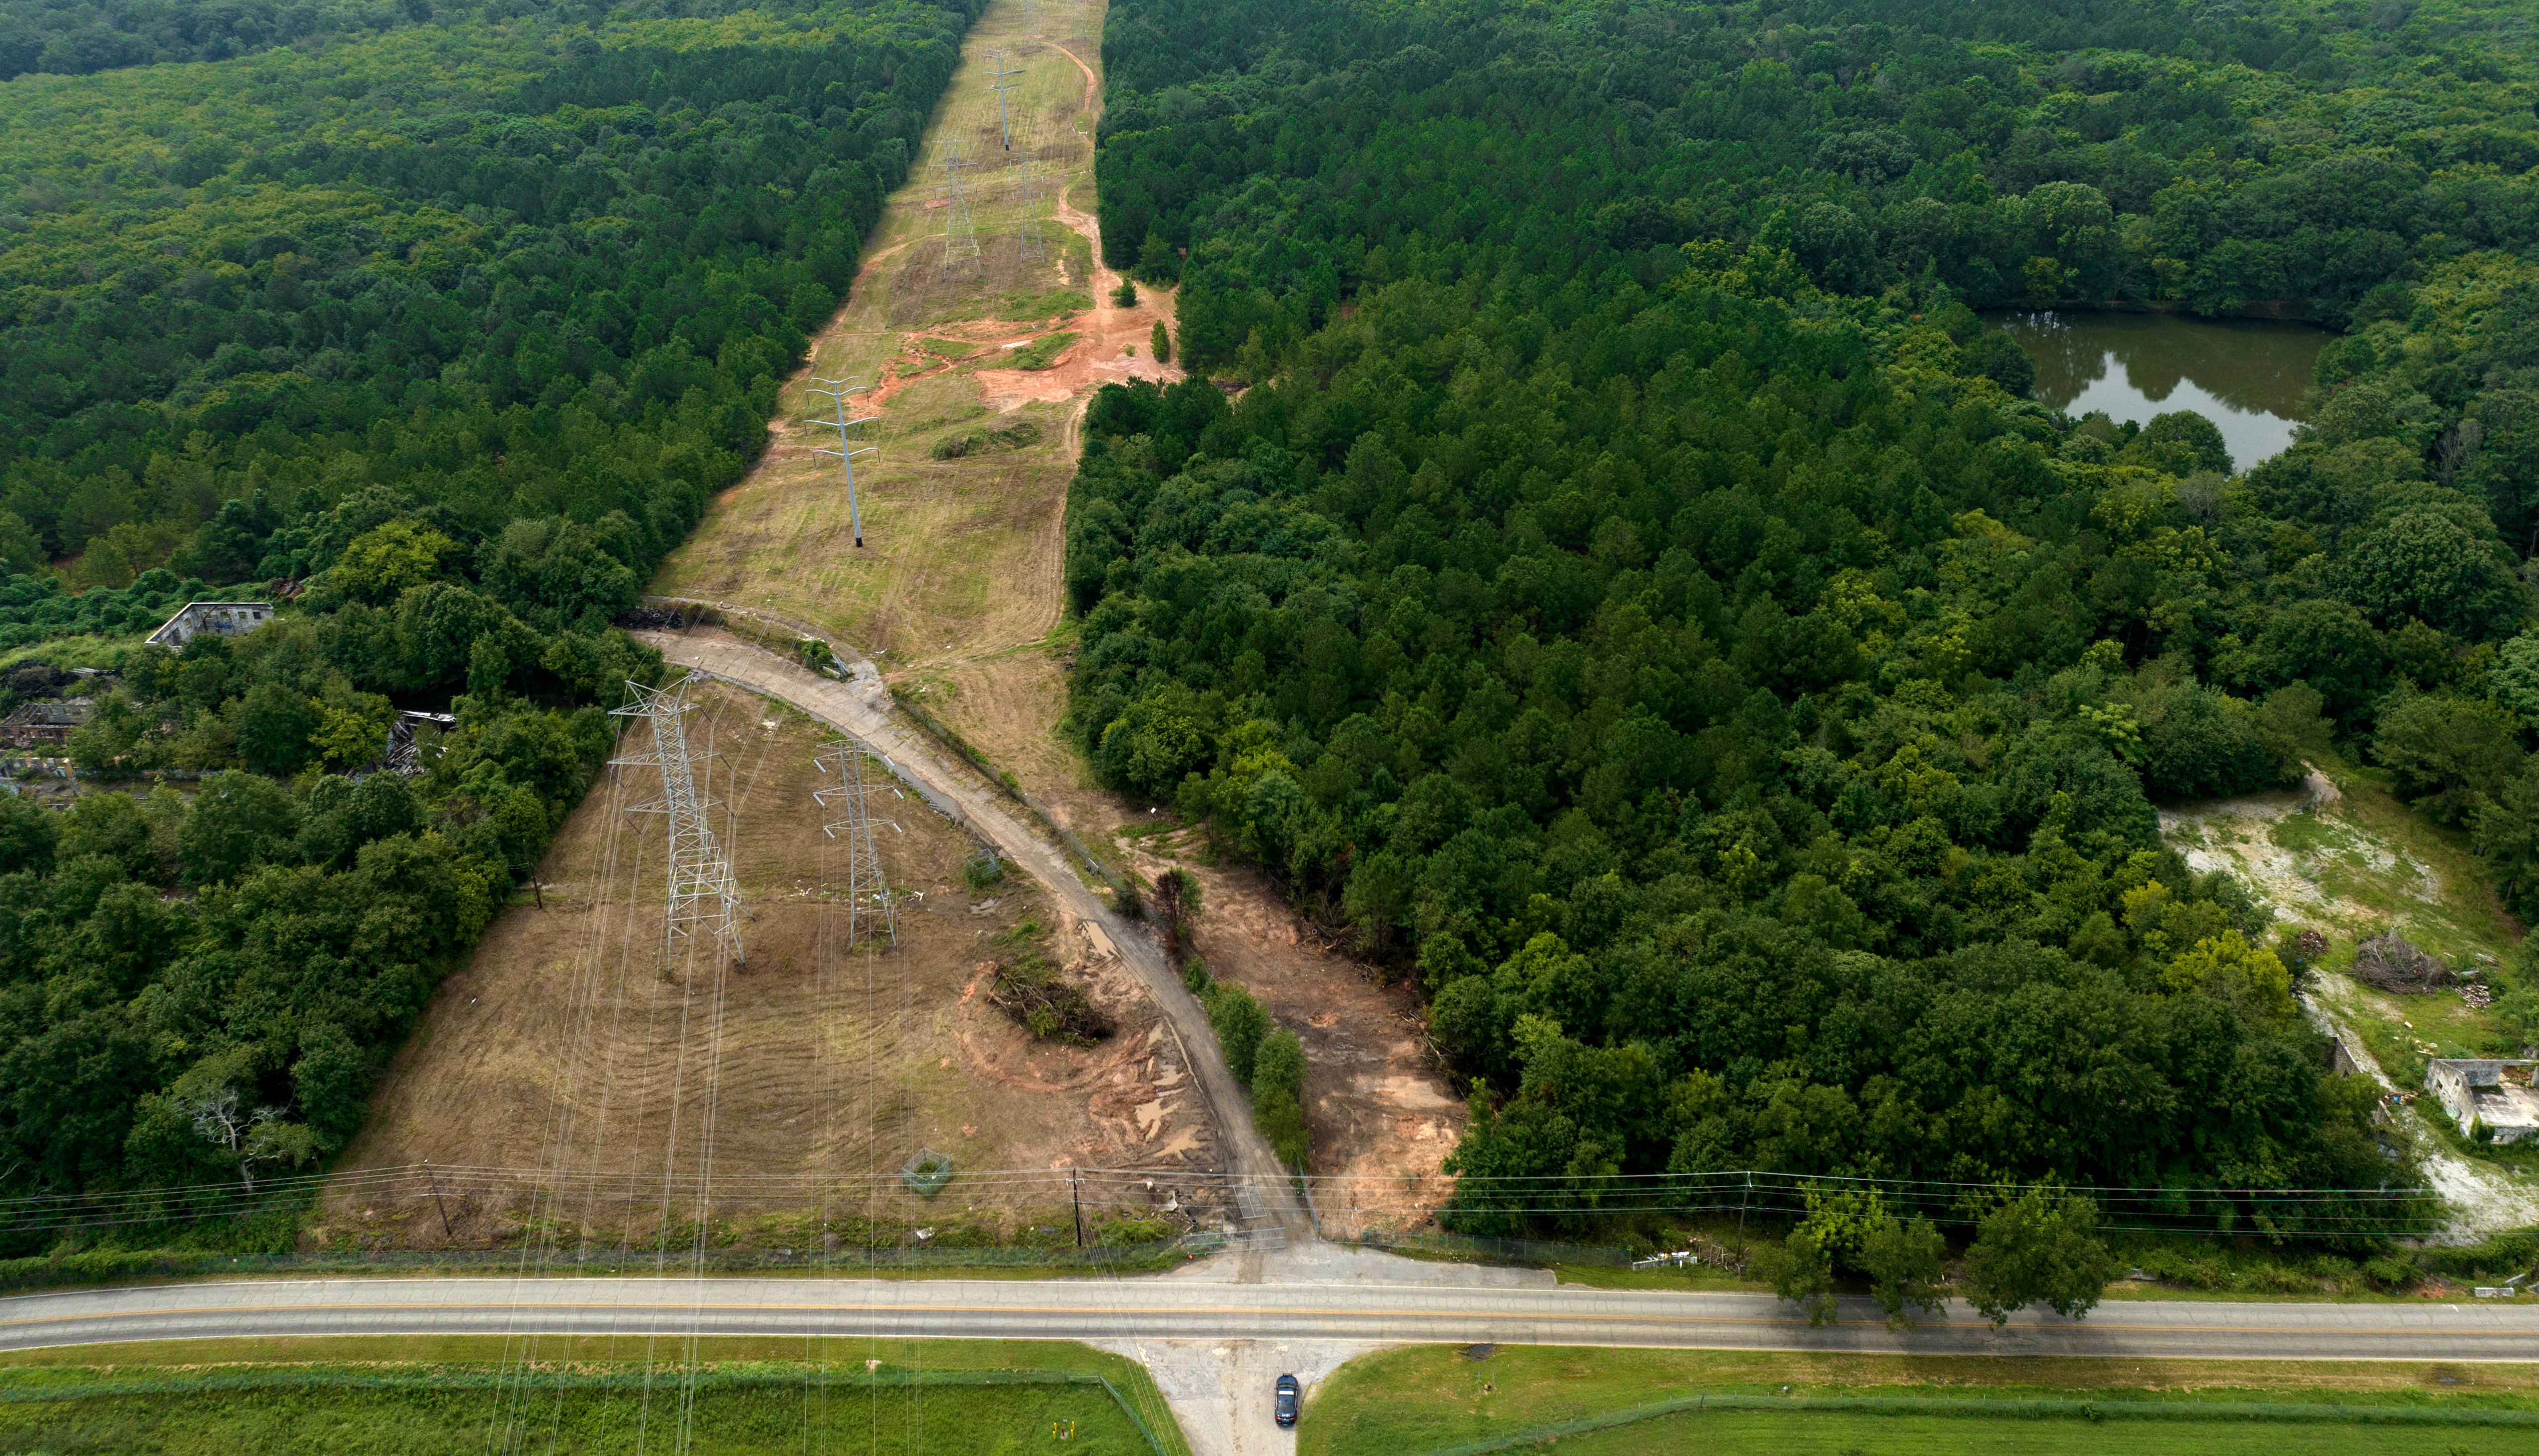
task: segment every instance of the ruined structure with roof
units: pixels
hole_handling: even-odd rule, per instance
[[[2436,1059],[2428,1064],[2427,1084],[2464,1136],[2504,1145],[2520,1141],[2539,1131],[2539,1095],[2532,1087],[2534,1069],[2539,1069],[2539,1059]]]
[[[41,700],[24,703],[0,722],[0,746],[18,749],[53,750],[65,745],[70,734],[94,719],[98,707],[92,699],[83,697],[64,700]]]
[[[248,631],[270,620],[274,610],[270,602],[256,601],[226,602],[198,601],[188,603],[146,639],[149,644],[177,649],[192,637],[203,632],[232,635]]]

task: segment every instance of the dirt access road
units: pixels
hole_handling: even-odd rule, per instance
[[[823,829],[835,818],[813,795],[836,787],[831,730],[755,693],[713,683],[691,692],[690,744],[708,750],[709,792],[729,807],[720,837],[743,896],[747,963],[726,976],[663,966],[662,817],[628,812],[654,790],[651,768],[613,768],[567,821],[540,869],[541,895],[504,915],[463,966],[452,972],[381,1080],[361,1133],[336,1171],[454,1164],[515,1173],[395,1185],[353,1179],[303,1233],[311,1247],[495,1247],[565,1220],[564,1243],[599,1250],[653,1247],[670,1207],[657,1196],[665,1177],[711,1164],[720,1173],[708,1211],[732,1248],[800,1247],[813,1221],[844,1217],[886,1243],[923,1225],[1009,1238],[1073,1218],[1075,1198],[1055,1184],[970,1181],[961,1198],[939,1204],[881,1179],[921,1146],[946,1153],[964,1172],[1079,1167],[1154,1173],[1160,1197],[1118,1182],[1083,1207],[1092,1224],[1172,1202],[1210,1227],[1226,1210],[1214,1190],[1225,1158],[1146,988],[1086,935],[1065,933],[1049,894],[1013,882],[985,896],[964,892],[973,834],[886,784],[878,762],[864,765],[879,817],[876,851],[900,901],[890,943],[846,941],[844,841]],[[1027,944],[1057,961],[1116,1027],[1097,1047],[1035,1040],[984,994],[991,975]]]
[[[888,710],[886,690],[868,673],[849,683],[826,678],[720,630],[702,628],[685,632],[650,631],[636,633],[675,663],[775,698],[861,742],[935,805],[970,827],[1049,890],[1071,924],[1080,924],[1135,977],[1166,1021],[1211,1110],[1233,1167],[1264,1202],[1257,1220],[1276,1226],[1290,1242],[1312,1239],[1312,1224],[1268,1144],[1251,1126],[1247,1094],[1227,1068],[1203,1011],[1144,929],[1112,910],[1085,883],[1062,852],[1018,819],[1004,796],[974,772],[949,761],[932,741]]]

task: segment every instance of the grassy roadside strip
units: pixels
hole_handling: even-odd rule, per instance
[[[1570,1456],[1705,1456],[1724,1451],[1769,1451],[1782,1456],[1958,1456],[1978,1452],[2016,1453],[2020,1456],[2171,1456],[2186,1450],[2197,1456],[2461,1456],[2495,1442],[2495,1427],[2190,1418],[2143,1422],[1956,1413],[1937,1415],[1816,1410],[1726,1410],[1715,1407],[1678,1413],[1522,1445],[1489,1449]]]
[[[490,1248],[479,1250],[331,1255],[103,1250],[0,1260],[0,1293],[66,1288],[238,1278],[313,1277],[424,1277],[518,1273],[520,1256],[517,1249]],[[811,1259],[767,1254],[724,1253],[708,1256],[706,1273],[737,1277],[891,1279],[1038,1279],[1152,1273],[1178,1266],[1203,1250],[1178,1240],[1091,1249],[951,1248],[911,1251],[886,1260]],[[540,1271],[543,1278],[609,1278],[648,1275],[652,1268],[648,1260],[633,1257],[623,1262],[558,1262]]]
[[[2258,1402],[2176,1403],[2141,1401],[2093,1402],[1972,1398],[1848,1397],[1783,1397],[1730,1394],[1701,1394],[1530,1428],[1510,1435],[1426,1451],[1419,1456],[1479,1456],[1683,1414],[1705,1412],[1837,1413],[1880,1417],[1930,1416],[2081,1422],[2129,1421],[2211,1423],[2220,1421],[2427,1426],[2539,1426],[2539,1410],[2430,1409],[2371,1405],[2324,1405]]]
[[[2412,1426],[2539,1424],[2539,1364],[2177,1360],[2027,1357],[1919,1357],[1719,1351],[1421,1346],[1382,1352],[1349,1361],[1315,1390],[1299,1432],[1302,1456],[1433,1456],[1512,1449],[1645,1422],[1733,1414],[1774,1423],[1808,1412],[1868,1432],[1867,1449],[1893,1450],[1873,1427],[1908,1418],[1965,1422],[1961,1434],[1988,1421],[2036,1426],[2108,1421],[2250,1423]]]
[[[429,1441],[460,1434],[475,1442],[489,1392],[524,1387],[568,1410],[578,1430],[598,1433],[622,1423],[626,1396],[659,1385],[660,1373],[642,1357],[644,1341],[601,1338],[539,1341],[534,1367],[518,1367],[519,1343],[491,1337],[385,1337],[159,1342],[0,1354],[0,1450],[61,1432],[155,1423],[168,1451],[215,1450],[262,1425],[274,1436],[314,1423],[338,1429],[357,1420]],[[889,1421],[926,1424],[924,1449],[972,1450],[990,1425],[1035,1430],[1050,1420],[1082,1422],[1077,1449],[1189,1456],[1188,1444],[1142,1365],[1072,1342],[712,1339],[701,1341],[694,1375],[701,1421],[719,1411],[735,1432],[807,1409],[797,1392],[856,1397],[820,1414],[836,1425],[882,1412]],[[708,1449],[777,1449],[776,1445],[709,1443]],[[1090,1407],[1069,1388],[1102,1392]]]

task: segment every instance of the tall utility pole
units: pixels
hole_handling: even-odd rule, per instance
[[[613,765],[657,765],[663,786],[660,800],[629,807],[629,812],[655,812],[667,815],[669,831],[667,908],[664,948],[664,973],[677,962],[676,948],[682,939],[694,946],[700,938],[746,964],[736,926],[743,907],[728,861],[719,847],[709,824],[710,802],[698,789],[684,723],[687,689],[704,678],[694,671],[668,688],[657,690],[628,682],[633,700],[612,715],[646,718],[652,727],[652,753],[612,761]]]
[[[940,278],[948,280],[957,261],[978,259],[979,251],[971,200],[963,178],[963,170],[976,165],[961,155],[958,137],[947,137],[940,141],[936,165],[944,174],[945,197],[944,247]]]
[[[1019,70],[1008,70],[1003,67],[1004,52],[999,50],[992,53],[992,90],[997,94],[999,101],[1000,134],[1003,151],[1011,152],[1011,142],[1007,93],[1014,89],[1007,79],[1024,73]]]
[[[830,746],[813,760],[823,774],[836,773],[837,783],[814,791],[815,802],[825,809],[835,801],[845,805],[845,817],[824,827],[824,832],[835,839],[843,829],[848,846],[848,949],[874,939],[876,930],[896,945],[896,915],[875,844],[862,770],[862,752],[855,743],[843,741]]]
[[[852,458],[874,452],[877,447],[868,445],[857,448],[849,431],[855,427],[870,423],[880,416],[849,418],[848,398],[868,389],[850,376],[832,379],[814,378],[807,393],[832,398],[835,418],[822,419],[813,417],[811,422],[834,427],[840,432],[838,449],[819,448],[817,452],[840,457],[849,496],[854,545],[859,550],[863,544],[858,505],[853,475]]]

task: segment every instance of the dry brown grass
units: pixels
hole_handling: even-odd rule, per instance
[[[383,1079],[367,1127],[342,1163],[348,1170],[431,1161],[655,1179],[692,1174],[710,1155],[720,1188],[765,1174],[842,1176],[893,1171],[922,1145],[947,1154],[964,1169],[1152,1166],[1179,1172],[1215,1164],[1214,1142],[1194,1110],[1175,1105],[1178,1059],[1132,981],[1062,935],[1040,941],[1121,1029],[1087,1050],[1033,1042],[977,994],[1003,933],[1028,916],[1053,922],[1042,895],[1011,881],[985,898],[962,888],[968,835],[915,799],[879,790],[879,853],[902,901],[898,947],[871,951],[844,946],[843,841],[824,836],[812,760],[827,736],[807,719],[734,690],[702,692],[691,741],[715,748],[714,792],[729,801],[728,848],[751,914],[743,932],[748,960],[718,987],[710,960],[662,973],[660,817],[624,812],[655,791],[649,767],[600,784],[567,824],[541,871],[547,905],[512,907],[442,992]],[[316,1244],[391,1246],[508,1242],[520,1234],[518,1200],[453,1199],[454,1238],[445,1237],[429,1202],[334,1207],[310,1233]],[[732,1242],[792,1243],[816,1199],[787,1206],[722,1199],[714,1211]],[[861,1211],[887,1223],[972,1219],[1006,1232],[1048,1209],[917,1204],[905,1198]],[[650,1198],[567,1211],[593,1224],[593,1240],[643,1239],[661,1215]]]
[[[1103,5],[1045,2],[1027,29],[1018,4],[996,5],[977,26],[925,146],[928,160],[946,137],[961,141],[978,227],[979,257],[945,272],[941,170],[923,166],[889,203],[847,305],[815,342],[811,364],[784,389],[774,444],[745,480],[714,501],[703,525],[660,570],[653,591],[771,611],[816,625],[892,670],[998,651],[1045,637],[1058,622],[1064,498],[1076,452],[1072,425],[1084,397],[1106,379],[1167,375],[1141,350],[1154,319],[1171,317],[1168,292],[1117,310],[1105,297],[1117,280],[1094,265],[1089,209],[1093,76]],[[836,434],[803,419],[829,406],[806,391],[813,377],[855,376],[876,386],[864,437],[879,450],[855,462],[865,546],[856,549],[837,460],[815,452]],[[1021,450],[943,462],[927,456],[939,438],[1023,420],[1040,426],[1040,442]],[[986,94],[987,50],[1002,46],[1019,72],[1012,154],[998,146],[995,102]],[[1025,261],[1019,233],[1025,211],[1020,157],[1042,163],[1044,260]],[[1012,345],[1063,330],[1082,336],[1047,370],[994,368]],[[923,340],[977,345],[977,355],[947,359]]]

